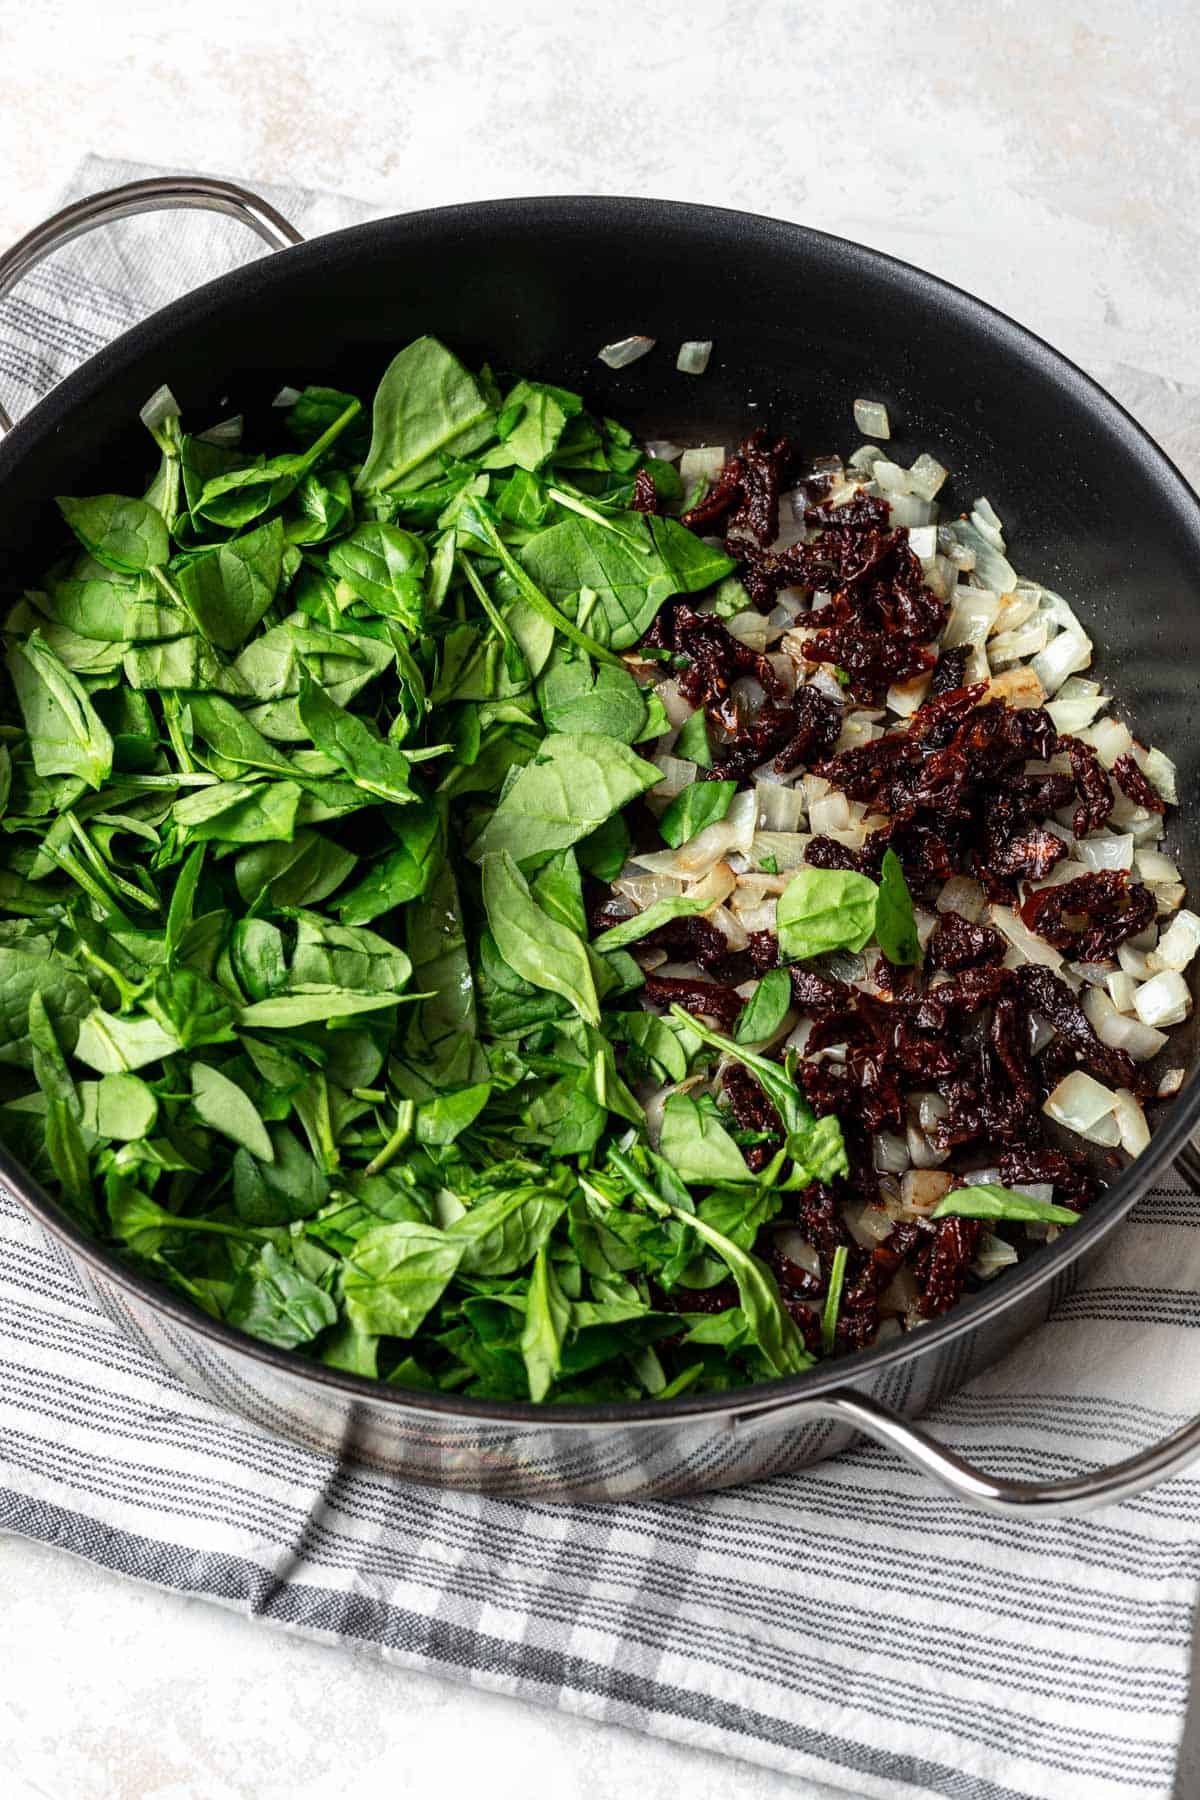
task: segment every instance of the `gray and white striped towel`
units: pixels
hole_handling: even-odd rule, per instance
[[[788,1770],[809,1800],[834,1792],[892,1800],[1169,1800],[1187,1699],[1192,1617],[1200,1574],[1200,1473],[1087,1520],[1004,1522],[965,1510],[872,1445],[789,1479],[685,1502],[559,1508],[409,1488],[268,1439],[184,1390],[92,1308],[56,1248],[0,1189],[0,1530],[41,1538],[129,1575],[406,1665]],[[1171,1185],[1146,1197],[1087,1282],[1019,1352],[937,1411],[938,1434],[989,1469],[1047,1477],[1127,1455],[1194,1412],[1200,1381],[1200,1207]],[[14,411],[135,315],[244,251],[236,229],[175,218],[133,256],[113,240],[40,272],[0,312],[0,379]],[[304,225],[348,222],[362,208],[285,193],[274,197]],[[129,178],[129,168],[93,162],[80,175],[81,190]]]

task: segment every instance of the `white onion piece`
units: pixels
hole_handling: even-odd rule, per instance
[[[612,369],[620,369],[628,366],[647,354],[654,347],[656,340],[643,335],[635,335],[604,345],[597,354],[599,359]]]
[[[788,1260],[814,1277],[819,1279],[821,1271],[819,1254],[795,1226],[785,1228],[775,1234],[775,1244]]]
[[[987,904],[985,892],[981,885],[967,877],[953,876],[947,880],[935,901],[936,909],[940,912],[955,911],[972,923],[978,923],[983,917]]]
[[[974,572],[985,589],[992,589],[998,594],[1011,592],[1017,584],[1016,571],[977,519],[953,521],[950,528],[957,543],[974,553]]]
[[[852,820],[851,803],[845,794],[839,790],[831,790],[810,800],[808,810],[810,827],[813,835],[824,835],[849,829]]]
[[[1157,973],[1167,970],[1183,971],[1200,949],[1200,916],[1189,909],[1183,909],[1161,935],[1157,945],[1147,958],[1150,968]]]
[[[672,677],[655,685],[655,690],[658,694],[671,726],[677,728],[681,727],[691,715],[694,709],[680,691],[677,678]]]
[[[890,524],[894,527],[920,528],[933,523],[936,518],[937,507],[911,494],[893,493],[886,496],[890,506]]]
[[[930,525],[910,527],[908,531],[909,548],[922,562],[931,560],[936,554],[937,539],[936,526]]]
[[[1159,1083],[1157,1091],[1159,1097],[1166,1098],[1178,1093],[1184,1083],[1185,1071],[1181,1068],[1173,1068],[1165,1072]]]
[[[1126,942],[1117,947],[1117,958],[1120,970],[1137,981],[1146,981],[1153,972],[1150,968],[1146,953],[1137,949],[1133,944]]]
[[[700,446],[685,450],[680,461],[679,470],[685,492],[689,493],[694,485],[701,480],[715,480],[723,467],[726,459],[726,452],[724,446]]]
[[[1054,1029],[1042,1015],[1033,1012],[1030,1019],[1031,1036],[1029,1045],[1030,1055],[1038,1056],[1055,1035]]]
[[[805,609],[806,603],[803,595],[800,590],[793,588],[785,588],[778,594],[774,608],[768,616],[768,622],[772,627],[779,626],[788,628]]]
[[[1080,735],[1082,741],[1092,746],[1099,760],[1106,769],[1111,769],[1120,757],[1133,753],[1133,738],[1127,727],[1117,720],[1109,718],[1101,718]]]
[[[651,792],[653,798],[665,803],[697,780],[699,771],[697,764],[689,760],[677,758],[665,753],[660,753],[651,759],[662,772],[662,777]]]
[[[1105,984],[1109,997],[1118,1013],[1126,1015],[1134,1012],[1134,998],[1137,985],[1131,977],[1122,970],[1108,974]]]
[[[1091,724],[1106,702],[1105,697],[1071,699],[1063,698],[1061,689],[1060,696],[1047,703],[1047,710],[1058,732],[1063,735],[1077,735]]]
[[[1182,883],[1157,885],[1153,890],[1155,898],[1157,916],[1167,916],[1181,906],[1186,894],[1186,889]]]
[[[1058,970],[1062,966],[1063,958],[1051,945],[1028,930],[1014,910],[1000,905],[991,905],[987,910],[989,922],[1001,931],[1021,960],[1033,962]]]
[[[1133,867],[1134,853],[1133,839],[1130,834],[1117,835],[1095,835],[1075,842],[1074,855],[1078,862],[1093,870],[1129,870]]]
[[[846,1207],[843,1214],[847,1228],[859,1246],[868,1249],[874,1248],[889,1235],[895,1222],[887,1211],[880,1207],[865,1205],[858,1211]]]
[[[907,1263],[901,1263],[887,1287],[880,1296],[880,1313],[890,1315],[882,1318],[876,1341],[884,1337],[886,1328],[890,1325],[899,1327],[898,1322],[901,1317],[906,1318],[916,1310],[918,1296],[914,1272]]]
[[[1042,1110],[1059,1124],[1092,1142],[1114,1148],[1121,1139],[1115,1116],[1116,1096],[1113,1092],[1084,1071],[1076,1069],[1066,1076],[1046,1099]]]
[[[726,621],[726,630],[738,641],[752,650],[762,653],[766,650],[770,635],[767,618],[758,611],[751,609],[736,614]]]
[[[969,682],[988,679],[989,668],[984,646],[999,607],[999,593],[985,589],[960,586],[955,592],[942,641],[942,649],[968,645],[972,652],[964,679]]]
[[[747,929],[726,906],[720,906],[706,916],[709,920],[724,936],[732,953],[738,953],[746,949],[748,938]]]
[[[1135,743],[1133,754],[1143,772],[1165,801],[1170,805],[1178,804],[1176,765],[1159,749],[1152,747],[1144,751]]]
[[[811,1018],[801,1018],[785,1041],[785,1050],[793,1050],[799,1055],[803,1056],[814,1022]]]
[[[1157,850],[1143,847],[1135,851],[1134,862],[1138,877],[1141,881],[1148,884],[1177,883],[1180,878],[1180,871],[1171,859]]]
[[[637,911],[643,911],[660,899],[675,898],[684,892],[684,881],[676,876],[639,874],[631,865],[629,871],[622,873],[613,884],[614,891],[630,902]]]
[[[1016,1247],[994,1233],[988,1232],[981,1237],[971,1269],[980,1280],[991,1280],[1005,1268],[1015,1265],[1019,1261]]]
[[[882,1131],[875,1134],[873,1145],[873,1165],[878,1172],[902,1173],[909,1165],[909,1158],[906,1140],[891,1132]]]
[[[1093,648],[1092,641],[1081,631],[1060,631],[1030,665],[1047,695],[1054,696],[1069,675],[1090,666]]]
[[[921,1170],[933,1169],[948,1160],[949,1151],[938,1151],[920,1128],[910,1123],[906,1130],[906,1139],[911,1163],[914,1169]]]
[[[871,471],[873,481],[886,498],[890,500],[893,495],[903,495],[911,492],[908,470],[884,457],[873,463]]]
[[[1177,970],[1167,970],[1153,976],[1139,987],[1134,1002],[1137,1015],[1144,1025],[1158,1028],[1181,1023],[1191,1011],[1191,995],[1183,977]]]
[[[178,402],[169,386],[161,385],[151,395],[140,410],[139,417],[148,430],[152,432],[168,418],[179,417],[181,410]],[[297,390],[289,390],[298,398]]]
[[[869,471],[877,460],[885,459],[886,453],[875,444],[863,444],[852,453],[848,460],[849,466],[859,470]]]
[[[949,1174],[929,1168],[908,1170],[902,1177],[900,1187],[901,1202],[904,1210],[911,1216],[924,1216],[930,1212],[950,1187],[952,1178]]]
[[[1010,708],[1017,709],[1040,706],[1045,699],[1045,691],[1032,666],[1016,665],[993,676],[989,684],[986,698],[1003,700]]]
[[[794,833],[799,831],[804,824],[806,813],[804,794],[802,790],[772,782],[757,782],[755,789],[757,812],[756,823],[759,831]]]
[[[646,439],[644,446],[647,455],[657,460],[666,461],[675,461],[683,454],[683,447],[669,440]]]
[[[886,707],[901,717],[911,717],[925,700],[931,683],[931,672],[924,672],[909,678],[890,687],[886,696]]]
[[[727,862],[719,861],[703,878],[687,887],[686,892],[690,898],[711,901],[713,905],[721,905],[736,888],[737,878]]]
[[[1132,1093],[1125,1089],[1117,1089],[1116,1094],[1116,1120],[1120,1136],[1121,1147],[1132,1156],[1139,1155],[1150,1143],[1150,1131],[1143,1108]]]
[[[760,865],[766,856],[773,856],[780,873],[800,867],[804,863],[807,849],[813,834],[806,832],[789,832],[761,831],[755,833],[752,845],[751,855],[755,863]]]
[[[853,402],[853,414],[855,425],[862,435],[885,440],[890,438],[890,422],[886,407],[881,403],[863,398],[856,398]]]
[[[923,452],[913,462],[908,472],[911,490],[926,501],[933,501],[947,477],[948,471],[929,454]]]
[[[689,340],[681,344],[676,361],[676,367],[679,372],[694,375],[701,375],[706,371],[713,347],[713,340]]]
[[[1139,1020],[1117,1010],[1109,995],[1100,989],[1090,989],[1082,998],[1083,1009],[1098,1038],[1108,1047],[1126,1051],[1137,1062],[1147,1061],[1157,1054],[1167,1042],[1166,1034]]]
[[[739,905],[735,897],[733,904],[744,930],[748,933],[767,931],[774,932],[777,924],[776,911],[777,903],[775,898],[744,906]]]
[[[235,448],[239,446],[242,439],[244,423],[243,415],[237,414],[220,421],[197,435],[199,440],[220,447]]]
[[[295,387],[284,385],[277,393],[272,401],[272,407],[282,409],[290,409],[301,397],[301,391]]]

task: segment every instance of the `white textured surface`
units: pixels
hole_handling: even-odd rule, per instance
[[[791,217],[883,248],[960,283],[1034,327],[1110,385],[1193,474],[1200,469],[1200,409],[1180,404],[1200,392],[1200,120],[1195,101],[1200,15],[1186,0],[999,0],[984,9],[953,0],[861,0],[843,9],[748,0],[580,4],[578,0],[443,0],[435,7],[306,0],[176,7],[116,0],[0,0],[0,241],[38,221],[87,152],[359,194],[385,210],[514,193],[609,191],[705,200]],[[534,1785],[563,1799],[603,1800],[636,1785],[641,1800],[797,1797],[787,1779],[463,1690],[257,1629],[242,1619],[131,1586],[35,1547],[0,1541],[0,1789],[9,1800],[370,1800],[386,1794],[523,1796]]]

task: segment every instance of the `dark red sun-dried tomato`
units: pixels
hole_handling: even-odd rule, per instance
[[[1082,1161],[1072,1159],[1061,1150],[1013,1146],[1004,1150],[999,1157],[999,1171],[1002,1184],[1011,1187],[1019,1183],[1032,1184],[1050,1183],[1054,1186],[1054,1201],[1082,1212],[1095,1196],[1096,1181]]]
[[[715,1018],[725,1030],[734,1024],[742,1009],[744,1002],[733,987],[724,984],[677,976],[671,977],[648,973],[642,991],[646,999],[664,1008],[676,1003],[689,1012]]]
[[[812,838],[805,850],[805,861],[811,866],[824,869],[851,870],[878,878],[891,833],[889,826],[868,835],[861,849],[855,850],[827,836],[819,835]]]
[[[640,468],[635,476],[633,496],[631,502],[631,509],[646,514],[656,514],[659,510],[659,504],[657,490],[652,472],[647,468]]]
[[[788,970],[794,1002],[801,1010],[818,1018],[831,1016],[848,1008],[854,999],[853,990],[845,983],[833,977],[822,976],[815,971],[793,963]]]
[[[1100,829],[1107,821],[1113,805],[1113,797],[1108,778],[1093,749],[1077,738],[1068,736],[1060,738],[1060,748],[1068,754],[1079,799],[1073,815],[1072,826],[1076,838],[1082,838],[1092,831]]]
[[[781,1143],[783,1128],[778,1112],[755,1077],[736,1062],[727,1068],[722,1077],[722,1088],[729,1102],[729,1109],[738,1126],[744,1130],[769,1133],[768,1141],[743,1147],[743,1155],[749,1169],[756,1174],[764,1167]]]
[[[754,974],[760,976],[778,965],[779,961],[778,939],[774,933],[768,930],[747,933],[747,954]]]
[[[1116,759],[1112,769],[1112,775],[1123,792],[1132,803],[1149,811],[1161,814],[1165,811],[1165,802],[1141,769],[1131,754],[1127,753]]]
[[[928,670],[933,664],[933,654],[922,645],[900,635],[870,630],[856,623],[845,623],[820,631],[807,641],[804,652],[810,660],[830,663],[843,669],[849,677],[850,691],[860,700],[872,704],[881,703],[891,685]]]
[[[844,710],[835,702],[810,685],[797,689],[792,705],[795,728],[792,736],[774,758],[774,767],[777,773],[790,773],[802,764],[813,765],[828,757],[841,732]]]
[[[662,626],[663,646],[688,658],[688,666],[678,676],[679,691],[694,706],[704,705],[707,713],[732,733],[739,728],[739,714],[731,690],[732,681],[740,674],[752,674],[760,683],[769,699],[781,707],[789,700],[788,689],[768,658],[736,640],[716,616],[697,613],[685,602],[676,600],[671,609],[669,623]],[[662,608],[655,622],[656,626],[663,620],[668,608]]]
[[[927,947],[927,965],[932,970],[957,971],[972,967],[1002,962],[1005,954],[1005,940],[994,928],[973,923],[956,911],[942,912]]]
[[[664,950],[676,957],[695,961],[703,969],[723,977],[727,974],[730,957],[729,943],[723,933],[705,917],[696,915],[674,918],[643,937],[635,947],[635,952],[644,948]]]
[[[1045,1018],[1083,1066],[1099,1078],[1120,1087],[1132,1087],[1135,1077],[1135,1064],[1126,1052],[1106,1045],[1098,1038],[1080,1004],[1065,982],[1046,966],[1031,963],[1022,965],[1011,973],[1025,1011],[1035,1011]]]
[[[941,651],[931,679],[929,696],[937,697],[962,687],[971,652],[971,646],[964,644]]]
[[[681,522],[690,529],[703,532],[723,521],[726,532],[750,531],[761,547],[772,543],[779,532],[779,500],[782,484],[795,460],[795,449],[786,437],[771,442],[764,426],[754,430],[725,464],[714,486],[698,503],[683,514]]]
[[[961,1297],[984,1228],[981,1221],[951,1216],[936,1221],[932,1241],[918,1252],[913,1265],[920,1293],[919,1308],[924,1316],[935,1316],[948,1311]]]
[[[1143,931],[1155,917],[1155,899],[1147,887],[1131,881],[1125,871],[1094,872],[1062,884],[1037,890],[1025,899],[1019,913],[1025,925],[1061,951],[1069,952],[1075,960],[1090,962],[1112,957],[1121,943]]]

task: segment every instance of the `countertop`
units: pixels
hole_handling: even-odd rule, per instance
[[[1200,324],[1200,118],[1195,101],[1200,15],[1178,0],[1092,0],[1084,6],[1005,0],[977,9],[941,0],[863,0],[836,10],[759,0],[677,0],[596,6],[573,0],[444,0],[435,8],[397,8],[392,0],[292,0],[286,8],[211,0],[204,7],[0,0],[0,242],[44,217],[87,153],[357,195],[377,211],[531,192],[623,192],[716,202],[792,218],[880,247],[965,286],[1034,328],[1107,383],[1195,477],[1199,474]],[[802,1790],[784,1777],[460,1688],[260,1629],[239,1617],[128,1584],[41,1547],[0,1539],[0,1784],[9,1800],[364,1800],[397,1792],[525,1796],[532,1784],[565,1800],[611,1796],[636,1783],[642,1800],[714,1796],[796,1800]],[[1180,1796],[1200,1793],[1200,1765],[1190,1758]]]

